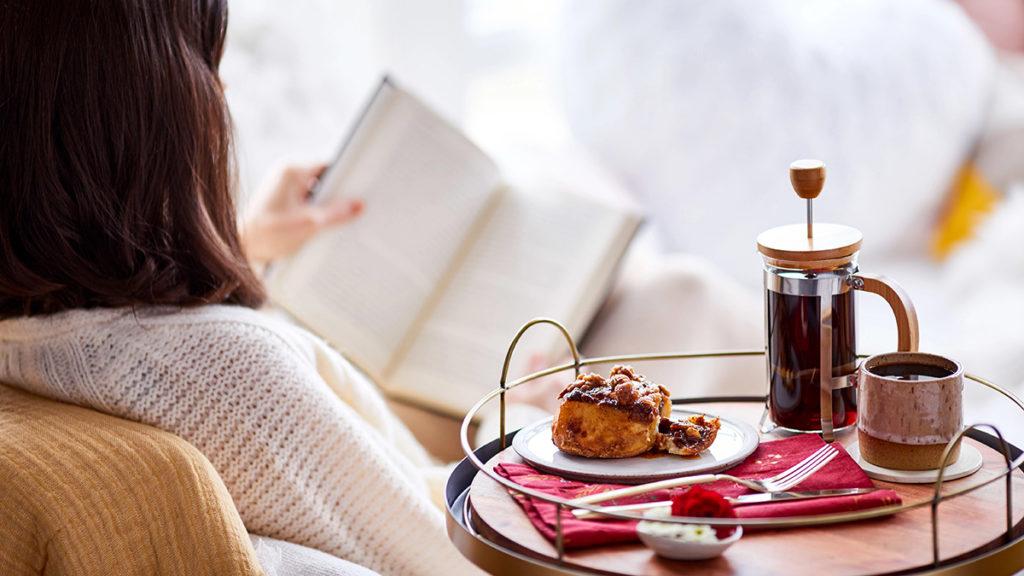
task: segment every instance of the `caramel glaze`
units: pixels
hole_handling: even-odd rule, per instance
[[[626,412],[631,420],[646,422],[671,413],[670,394],[664,387],[648,381],[628,366],[617,365],[613,367],[608,378],[596,373],[581,373],[574,382],[568,386],[559,394],[559,398],[568,401],[576,401],[604,405]]]
[[[668,418],[662,418],[659,423],[658,430],[660,435],[659,448],[665,450],[669,450],[668,442],[672,443],[676,449],[682,451],[685,456],[691,451],[696,454],[710,446],[714,441],[720,426],[720,421],[716,418],[708,418],[703,415],[695,415],[686,420],[672,420]]]

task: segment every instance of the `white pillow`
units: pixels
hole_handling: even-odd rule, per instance
[[[645,205],[668,247],[704,255],[747,283],[760,284],[760,264],[754,248],[756,234],[767,228],[804,219],[804,206],[791,190],[787,170],[790,161],[808,156],[825,160],[829,169],[826,189],[815,208],[817,219],[858,226],[865,234],[864,256],[884,251],[922,253],[946,188],[979,133],[992,80],[994,56],[980,33],[954,3],[937,0],[781,0],[704,2],[689,0],[571,0],[564,15],[561,77],[567,113],[576,135],[628,183]]]

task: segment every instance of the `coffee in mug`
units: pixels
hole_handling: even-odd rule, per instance
[[[925,470],[939,468],[945,446],[961,431],[963,424],[962,408],[963,370],[958,362],[941,356],[916,352],[895,352],[872,356],[864,361],[857,373],[859,408],[858,435],[861,455],[868,462],[886,468],[900,470]],[[959,443],[950,455],[949,462],[955,462],[959,455]]]

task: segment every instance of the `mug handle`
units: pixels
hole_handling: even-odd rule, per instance
[[[905,351],[914,352],[918,350],[919,340],[919,329],[916,311],[906,292],[896,283],[881,275],[863,273],[859,273],[852,276],[852,285],[854,289],[876,294],[885,299],[890,306],[896,318],[898,334],[898,351]]]

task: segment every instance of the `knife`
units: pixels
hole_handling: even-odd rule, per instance
[[[876,491],[878,488],[853,488],[849,489],[835,489],[747,494],[736,497],[729,497],[725,498],[734,506],[811,499],[829,497],[866,494]],[[611,512],[619,512],[640,511],[671,506],[671,501],[658,501],[634,504],[604,507],[600,510]],[[616,519],[598,513],[580,509],[575,509],[571,512],[579,519],[604,519],[611,520]]]

